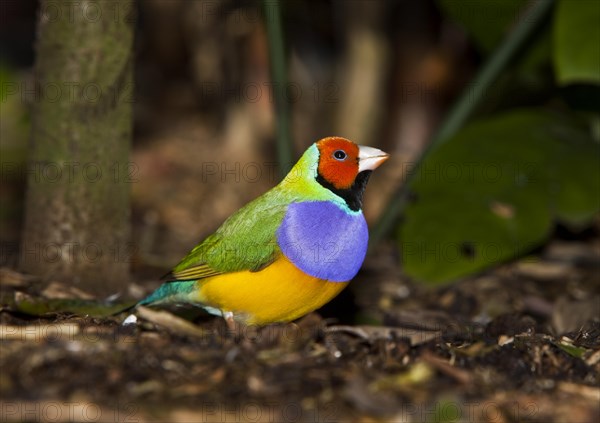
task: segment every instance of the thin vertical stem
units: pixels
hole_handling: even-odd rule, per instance
[[[277,155],[279,164],[280,176],[285,176],[291,168],[293,158],[292,155],[292,147],[290,131],[290,108],[285,96],[285,91],[287,84],[287,74],[283,35],[281,20],[280,0],[263,0],[263,6],[270,52],[271,69],[275,107],[277,132]]]

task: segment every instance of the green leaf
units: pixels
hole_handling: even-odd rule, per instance
[[[435,151],[423,162],[410,188],[415,195],[415,200],[405,209],[405,218],[400,227],[399,236],[406,273],[430,283],[443,283],[523,254],[543,242],[552,229],[553,220],[559,220],[571,225],[583,225],[600,209],[600,152],[598,144],[590,140],[586,131],[562,117],[544,112],[523,110],[472,123]]]
[[[73,299],[62,299],[26,298],[15,302],[15,307],[19,312],[34,316],[45,316],[60,313],[72,313],[81,316],[100,317],[109,317],[125,310],[136,304],[136,302],[120,303],[105,303],[100,301]]]
[[[600,2],[596,0],[561,0],[558,4],[554,25],[554,64],[558,81],[562,85],[574,83],[587,83],[600,84]]]
[[[532,20],[530,2],[523,0],[438,0],[438,3],[444,14],[464,28],[467,34],[472,38],[475,45],[484,56],[492,53],[506,36],[519,22]],[[520,81],[525,87],[539,85],[544,82],[545,67],[550,64],[552,48],[552,41],[549,28],[544,28],[542,32],[533,40],[529,48],[514,61],[510,71],[518,76]]]
[[[576,358],[583,358],[583,355],[588,351],[586,348],[575,346],[570,343],[565,342],[563,341],[559,341],[554,344],[570,355]]]
[[[492,51],[502,39],[507,31],[514,22],[518,19],[527,3],[525,0],[488,0],[484,1],[476,0],[440,0],[437,2],[446,15],[463,26],[467,33],[472,37],[479,48],[484,52],[488,53]]]

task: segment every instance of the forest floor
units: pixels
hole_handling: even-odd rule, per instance
[[[47,297],[64,298],[74,294],[57,285],[41,290],[27,276],[2,268],[2,308],[0,312],[0,421],[240,422],[336,421],[451,422],[600,422],[600,244],[597,237],[585,240],[555,240],[528,259],[506,265],[446,287],[427,289],[406,279],[397,267],[391,246],[370,258],[350,288],[329,306],[294,323],[229,331],[221,319],[179,310],[178,317],[166,311],[140,309],[137,325],[121,326],[125,313],[112,317],[91,317],[68,311],[34,313],[26,304],[43,303]]]

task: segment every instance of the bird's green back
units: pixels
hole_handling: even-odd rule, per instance
[[[304,154],[281,183],[266,193],[244,206],[226,220],[217,231],[208,237],[191,251],[173,270],[174,279],[191,280],[223,273],[247,270],[258,271],[272,262],[281,254],[276,241],[276,233],[285,215],[288,206],[293,202],[308,201],[332,201],[346,208],[345,201],[322,186],[315,180],[319,155],[317,147],[313,145]]]

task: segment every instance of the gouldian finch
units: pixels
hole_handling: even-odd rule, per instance
[[[361,209],[364,191],[371,172],[387,159],[388,155],[379,149],[359,145],[340,137],[327,137],[311,145],[283,180],[272,189],[235,212],[216,231],[197,246],[168,274],[168,281],[138,304],[145,305],[168,303],[190,303],[200,306],[210,313],[222,316],[231,324],[239,323],[259,325],[292,321],[322,306],[336,296],[358,272],[365,258],[368,242],[368,228]]]

